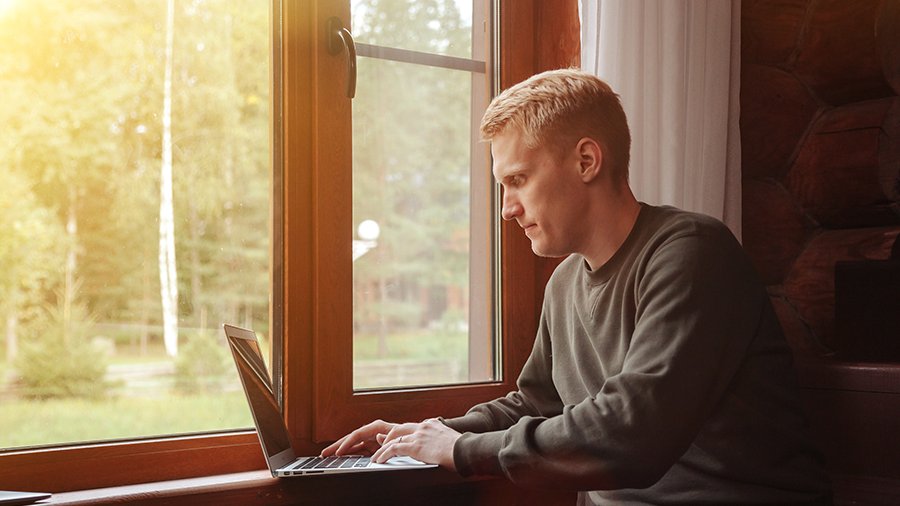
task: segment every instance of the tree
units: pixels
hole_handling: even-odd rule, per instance
[[[64,44],[86,48],[88,52],[102,53],[104,49],[96,37],[73,37],[77,26],[85,19],[84,12],[74,9],[69,19],[54,18],[51,14],[56,5],[13,4],[0,20],[0,43],[4,48],[4,57],[0,59],[0,78],[5,98],[0,115],[4,119],[6,143],[2,146],[5,174],[14,200],[10,211],[16,231],[8,243],[24,260],[9,263],[22,267],[5,269],[11,277],[4,290],[7,314],[7,345],[13,350],[19,323],[37,318],[35,308],[55,290],[61,289],[63,314],[71,316],[80,248],[78,237],[80,215],[88,187],[100,178],[110,159],[110,152],[102,142],[104,118],[110,111],[96,96],[89,96],[84,100],[72,100],[72,88],[84,83],[98,84],[90,74],[95,67],[79,58],[67,58],[56,49]],[[97,24],[97,38],[114,21],[104,17]],[[63,265],[62,276],[57,276],[56,265]],[[64,261],[59,249],[65,248]],[[87,146],[96,143],[91,152]]]
[[[149,225],[170,220],[172,233],[163,251],[181,260],[173,272],[166,266],[169,293],[176,291],[179,300],[169,306],[170,322],[205,326],[205,322],[250,321],[264,333],[268,315],[269,203],[270,195],[268,24],[268,4],[250,0],[223,2],[188,0],[167,4],[137,0],[36,0],[14,3],[0,14],[0,91],[4,96],[0,109],[4,133],[0,140],[0,168],[9,169],[21,183],[21,192],[5,194],[11,199],[27,194],[52,231],[26,230],[8,243],[11,250],[25,250],[25,246],[52,243],[57,257],[36,255],[48,277],[19,307],[15,321],[36,327],[42,303],[53,303],[58,289],[70,307],[80,303],[106,327],[129,337],[132,324],[140,328],[141,343],[163,337],[163,287],[159,276],[160,228]],[[168,140],[162,120],[167,60],[171,77]],[[159,212],[165,208],[163,165],[175,167],[170,180],[171,220]],[[166,59],[167,17],[179,32],[171,41],[172,58]],[[12,289],[0,285],[0,301],[11,301]],[[65,286],[73,287],[77,278],[82,284],[77,298]]]
[[[468,293],[469,162],[470,73],[363,58],[359,62],[358,93],[353,105],[354,168],[353,181],[355,223],[372,218],[382,226],[377,248],[354,263],[354,282],[361,288],[355,291],[355,325],[359,330],[376,332],[380,338],[381,355],[387,354],[383,342],[389,329],[419,329],[442,318],[446,309],[442,296],[449,290]],[[358,40],[366,43],[460,56],[471,56],[470,28],[463,20],[454,0],[371,0],[355,15],[353,30]]]
[[[92,343],[88,340],[93,321],[82,304],[69,302],[79,290],[77,281],[70,294],[58,294],[57,305],[47,305],[40,325],[35,327],[36,336],[28,341],[17,361],[18,377],[22,393],[27,397],[42,399],[72,397],[103,397],[109,385],[105,379],[106,365],[104,356],[95,349]]]
[[[64,244],[53,239],[63,235],[51,212],[39,206],[22,176],[3,163],[10,160],[8,149],[0,148],[0,194],[0,263],[3,267],[0,272],[0,315],[5,326],[6,359],[9,364],[15,362],[19,351],[19,322],[28,308],[40,303],[42,292],[52,285],[54,258],[62,258]],[[26,318],[34,316],[26,313]]]
[[[167,4],[165,56],[165,75],[163,84],[162,141],[162,151],[160,177],[159,247],[159,269],[164,341],[167,353],[171,356],[177,355],[178,339],[178,283],[175,250],[175,239],[173,197],[172,122],[172,84],[174,41],[175,0],[168,0]]]

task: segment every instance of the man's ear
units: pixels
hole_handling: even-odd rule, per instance
[[[580,139],[576,147],[576,152],[579,174],[583,182],[587,183],[593,180],[599,176],[603,167],[603,152],[602,148],[597,141],[588,137]]]

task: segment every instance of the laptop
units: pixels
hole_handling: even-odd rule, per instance
[[[11,491],[0,491],[0,505],[25,505],[34,503],[51,497],[51,493],[35,492]]]
[[[413,470],[437,467],[433,464],[426,464],[410,457],[400,456],[390,459],[384,464],[375,463],[365,456],[320,457],[316,456],[300,457],[296,456],[290,444],[290,438],[277,402],[272,382],[258,343],[257,337],[253,331],[225,324],[224,331],[238,371],[268,467],[274,477],[290,477],[317,474],[363,472],[395,470]]]

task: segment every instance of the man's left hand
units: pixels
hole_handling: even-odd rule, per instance
[[[372,456],[372,462],[383,463],[392,457],[405,455],[427,463],[434,463],[451,470],[456,471],[453,459],[453,448],[456,440],[462,435],[436,419],[429,419],[419,423],[408,423],[396,425],[386,434],[378,434],[375,439],[382,445]]]

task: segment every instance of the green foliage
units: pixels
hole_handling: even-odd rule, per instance
[[[15,298],[16,304],[1,311],[27,320],[29,307],[39,307],[60,286],[66,249],[76,252],[75,275],[83,280],[83,300],[101,322],[159,325],[158,222],[165,3],[136,0],[29,0],[0,9],[0,125],[0,188],[8,188],[6,179],[15,179],[15,193],[0,196],[2,215],[7,215],[5,201],[24,204],[16,235],[0,217],[0,258],[11,281],[0,280],[0,305]],[[268,313],[268,279],[270,167],[268,3],[249,0],[221,2],[176,1],[172,131],[175,144],[175,216],[180,298],[179,315],[186,324],[200,327],[205,316],[209,321],[266,320]],[[23,296],[18,281],[43,268],[47,279],[33,296]],[[6,260],[5,249],[29,252],[20,258],[38,258],[36,270]]]
[[[48,433],[28,444],[179,431],[181,426],[171,419],[143,432],[136,421],[87,401],[56,398],[68,396],[96,397],[108,394],[103,372],[105,359],[89,343],[93,314],[120,344],[148,332],[141,349],[159,350],[158,222],[165,3],[140,0],[22,0],[0,9],[0,196],[0,318],[18,322],[19,359],[13,364],[26,395],[66,407],[67,423],[90,436]],[[187,327],[203,328],[222,321],[242,322],[268,334],[271,169],[270,132],[269,3],[256,0],[176,1],[172,127],[175,149],[175,230],[180,298],[179,319]],[[383,229],[377,248],[354,266],[354,278],[382,289],[378,296],[356,301],[366,319],[359,324],[378,331],[382,317],[396,329],[419,330],[416,339],[398,339],[396,348],[439,355],[445,344],[464,357],[465,338],[435,339],[421,327],[444,318],[440,303],[424,311],[421,295],[467,286],[470,74],[424,67],[411,72],[410,65],[360,58],[359,99],[354,102],[354,195],[354,217],[376,219]],[[464,57],[471,56],[470,28],[461,18],[454,0],[366,0],[353,29],[364,42]],[[219,373],[232,374],[226,348],[207,335],[186,337],[178,367],[179,391],[216,390]],[[84,280],[79,298],[71,294],[65,309],[43,307],[65,283],[65,274]],[[180,410],[163,402],[121,406],[137,419],[161,419],[144,412]],[[56,413],[29,419],[61,419]],[[96,410],[103,413],[98,420],[86,415]],[[105,415],[119,422],[100,423]],[[9,429],[0,422],[0,438]]]
[[[0,316],[4,317],[11,314],[20,314],[28,308],[39,307],[44,293],[53,288],[58,271],[54,266],[63,258],[66,241],[58,239],[64,234],[62,229],[49,211],[38,204],[25,177],[9,170],[4,164],[4,158],[0,157],[0,241]]]
[[[89,340],[92,321],[83,306],[66,302],[61,295],[58,305],[47,308],[45,317],[40,320],[41,324],[35,325],[37,332],[24,343],[16,364],[19,390],[25,398],[45,399],[74,397],[95,398],[103,397],[111,385],[104,379],[106,368],[106,359],[101,349],[96,349]]]
[[[105,365],[102,360],[98,360],[98,354],[89,343],[77,343],[69,346],[56,337],[38,345],[24,345],[18,363],[18,370],[21,394],[25,397],[42,399],[75,397],[98,398],[104,395],[108,386],[103,380]]]
[[[466,333],[457,331],[446,331],[439,329],[433,331],[425,330],[418,330],[414,332],[392,334],[387,339],[387,347],[395,351],[392,355],[391,359],[432,360],[438,357],[462,362],[466,362],[468,357],[468,337]],[[353,349],[354,363],[362,363],[368,361],[377,361],[385,358],[378,356],[378,336],[362,333],[358,333],[354,336]]]
[[[175,389],[179,392],[187,394],[217,392],[221,391],[226,382],[234,376],[233,368],[230,364],[231,358],[228,354],[227,348],[208,332],[196,332],[188,335],[186,344],[180,348],[175,367]]]
[[[362,57],[358,64],[358,89],[353,104],[353,205],[354,223],[370,218],[382,225],[377,247],[354,263],[354,282],[362,293],[370,286],[377,296],[356,295],[355,306],[355,328],[366,330],[389,324],[392,331],[405,331],[441,320],[446,303],[423,303],[423,298],[444,290],[468,290],[470,140],[472,75],[468,72],[412,65]],[[372,44],[471,58],[471,27],[465,23],[454,0],[367,0],[354,10],[353,31],[358,40]]]
[[[163,397],[122,397],[98,399],[52,399],[39,402],[27,400],[4,400],[0,415],[0,449],[25,446],[64,443],[115,438],[127,438],[253,427],[253,422],[243,393],[240,389],[213,395],[202,394],[187,396],[172,395]]]

